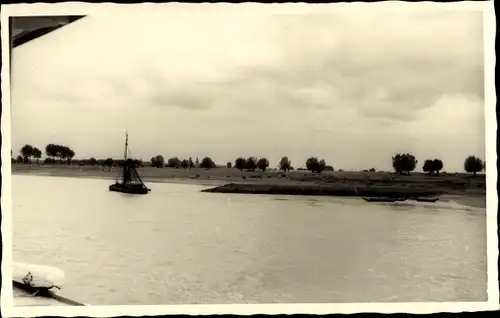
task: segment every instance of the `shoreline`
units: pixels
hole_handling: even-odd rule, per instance
[[[308,171],[297,171],[285,173],[278,171],[242,171],[232,168],[219,168],[207,170],[200,168],[186,169],[143,167],[138,169],[139,174],[145,183],[160,183],[189,184],[210,187],[202,192],[261,194],[343,196],[357,197],[368,196],[401,196],[406,197],[429,196],[451,197],[460,201],[473,202],[473,206],[486,207],[486,182],[485,175],[479,175],[475,177],[465,174],[445,174],[438,176],[432,176],[416,173],[410,176],[402,176],[386,172],[348,172],[338,171],[315,174]],[[102,168],[89,166],[63,165],[32,165],[14,164],[11,171],[12,175],[24,175],[58,177],[116,180],[118,173],[117,168]]]
[[[227,184],[222,180],[209,180],[197,179],[175,178],[149,178],[145,181],[143,177],[142,179],[144,183],[165,184],[188,184],[204,186],[215,186]],[[17,172],[13,172],[12,175],[18,175],[31,176],[42,177],[65,178],[87,179],[100,180],[109,180],[113,181],[117,179],[109,176],[105,176],[87,175],[89,176],[81,175],[59,175],[47,174],[35,173]]]

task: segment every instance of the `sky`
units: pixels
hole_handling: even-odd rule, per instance
[[[241,156],[267,157],[274,168],[282,156],[288,156],[294,167],[303,167],[307,158],[313,156],[323,159],[336,169],[352,170],[366,169],[391,170],[391,157],[400,152],[411,152],[419,160],[418,171],[426,159],[442,158],[445,171],[463,171],[463,161],[468,155],[485,156],[484,89],[484,73],[482,13],[470,11],[360,11],[355,14],[321,8],[285,12],[283,5],[260,5],[252,7],[213,4],[201,7],[165,5],[150,9],[123,10],[92,15],[14,49],[12,56],[11,109],[12,147],[15,154],[26,143],[42,149],[49,143],[68,145],[76,152],[75,158],[120,158],[123,154],[125,130],[129,132],[131,156],[148,160],[159,153],[167,158],[210,157],[219,165]]]

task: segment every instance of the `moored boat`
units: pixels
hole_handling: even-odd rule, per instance
[[[151,190],[147,188],[142,184],[140,184],[124,183],[116,182],[116,183],[109,186],[109,190],[111,191],[124,193],[133,194],[146,194]]]
[[[382,197],[372,197],[366,198],[368,197],[363,197],[364,200],[368,202],[390,202],[403,201],[407,200],[404,198],[400,198]]]
[[[56,290],[60,290],[64,284],[64,280],[65,276],[63,271],[55,267],[32,264],[13,262],[12,266],[13,270],[12,276],[13,284],[14,300],[15,306],[55,306],[59,305],[84,306],[84,304],[62,296],[58,294]]]
[[[416,198],[414,199],[418,202],[428,202],[433,203],[439,200],[439,198]]]
[[[132,194],[148,194],[151,190],[144,184],[137,171],[135,161],[127,158],[128,148],[128,133],[126,133],[124,162],[117,181],[113,184],[109,186],[109,191],[119,192],[123,193]]]

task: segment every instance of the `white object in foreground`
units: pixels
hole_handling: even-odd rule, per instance
[[[44,289],[61,288],[64,283],[65,276],[63,271],[55,267],[31,264],[17,262],[13,262],[13,281],[20,284],[26,285],[30,287],[40,289]]]

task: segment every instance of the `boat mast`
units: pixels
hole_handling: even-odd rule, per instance
[[[125,161],[127,160],[127,156],[128,144],[128,132],[126,132],[126,137],[125,146],[124,157]]]

